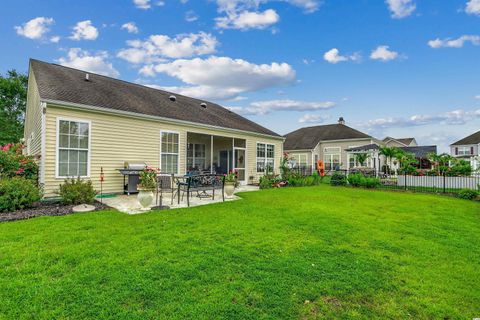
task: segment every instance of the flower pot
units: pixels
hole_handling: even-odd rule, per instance
[[[150,210],[150,205],[152,204],[154,197],[153,192],[149,190],[139,190],[139,192],[137,198],[138,201],[142,207],[142,210]]]
[[[225,182],[224,190],[227,196],[228,197],[232,197],[234,193],[235,187],[235,183],[233,182]]]

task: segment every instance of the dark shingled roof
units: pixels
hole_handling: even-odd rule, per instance
[[[35,77],[41,99],[47,99],[79,104],[166,118],[226,128],[234,129],[280,137],[280,135],[249,120],[217,104],[180,95],[112,78],[62,66],[31,59],[30,65]],[[176,101],[172,102],[169,98],[172,94],[176,96]],[[89,73],[89,81],[85,81],[85,73]],[[200,105],[204,102],[208,103],[206,109]]]
[[[479,144],[480,142],[480,131],[477,132],[460,140],[452,144],[453,145],[464,145]]]
[[[337,140],[362,139],[363,138],[372,138],[372,137],[355,129],[354,129],[343,124],[332,124],[328,125],[325,125],[301,128],[286,135],[286,139],[284,143],[284,150],[300,150],[313,149],[320,141]]]
[[[428,158],[428,154],[431,153],[437,153],[437,146],[414,146],[412,147],[399,147],[406,152],[414,154],[416,158],[424,158],[424,159]]]

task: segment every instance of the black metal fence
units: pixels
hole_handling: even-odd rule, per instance
[[[373,170],[367,171],[341,170],[325,172],[328,177],[335,173],[340,173],[349,176],[347,175],[358,173],[367,178],[372,178],[378,181],[377,187],[381,189],[401,190],[410,191],[453,194],[458,193],[460,190],[465,189],[480,191],[480,173],[475,173],[469,176],[452,176],[447,174],[441,175],[416,175],[406,174],[390,175],[377,172]],[[294,168],[290,171],[302,175],[307,176],[312,174],[313,170],[310,168]]]

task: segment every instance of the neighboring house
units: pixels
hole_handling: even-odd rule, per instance
[[[462,139],[450,145],[450,153],[453,157],[465,159],[470,161],[473,169],[477,171],[480,167],[480,131],[473,134]]]
[[[346,125],[344,119],[340,118],[337,124],[322,125],[302,128],[294,131],[285,136],[284,149],[293,160],[295,167],[302,168],[315,169],[316,160],[323,160],[327,171],[338,169],[347,169],[355,166],[355,159],[354,155],[347,153],[346,149],[378,143],[380,142],[369,135],[359,131]],[[375,159],[368,159],[368,166],[374,167],[379,165],[372,163]]]
[[[65,178],[80,176],[93,182],[95,188],[99,190],[101,168],[104,174],[103,192],[123,193],[123,177],[118,170],[124,167],[125,162],[134,163],[143,163],[160,168],[163,173],[184,174],[189,171],[201,171],[225,173],[231,170],[238,170],[241,183],[252,183],[257,181],[267,167],[278,168],[283,150],[284,137],[216,104],[99,75],[37,60],[30,60],[27,105],[24,134],[27,153],[35,156],[39,161],[40,170],[39,179],[44,188],[45,196],[54,196],[56,191]]]
[[[386,138],[381,141],[383,141],[383,145],[387,147],[411,147],[418,146],[418,145],[415,138],[398,138],[386,137]]]

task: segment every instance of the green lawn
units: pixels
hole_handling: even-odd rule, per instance
[[[24,221],[0,224],[0,319],[320,319],[387,319],[471,319],[480,315],[480,203],[433,195],[337,188],[323,185],[318,187],[277,189],[243,194],[244,200],[187,209],[164,211],[132,216],[112,211],[56,217],[45,217]]]

